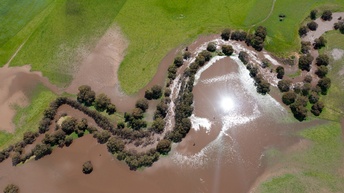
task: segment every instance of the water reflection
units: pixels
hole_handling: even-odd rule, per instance
[[[231,111],[232,110],[234,110],[235,106],[233,99],[229,96],[226,96],[222,97],[222,98],[220,102],[220,106],[225,113],[227,113]]]

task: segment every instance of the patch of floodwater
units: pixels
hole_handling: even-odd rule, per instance
[[[195,73],[195,78],[194,85],[196,85],[198,81],[201,76],[201,74],[214,64],[219,60],[223,59],[224,58],[226,57],[224,56],[216,56],[212,58],[208,63],[198,70],[196,74]]]
[[[335,49],[332,50],[331,54],[334,60],[339,60],[343,57],[344,53],[344,50],[335,48]]]
[[[230,86],[231,90],[225,93],[218,102],[218,108],[222,109],[221,113],[219,113],[221,125],[221,129],[215,139],[198,152],[192,155],[185,155],[179,152],[174,152],[171,159],[181,167],[188,166],[197,168],[199,167],[203,167],[217,159],[221,159],[220,157],[212,156],[215,153],[220,151],[225,152],[226,160],[241,159],[240,152],[237,152],[236,142],[228,131],[236,128],[236,127],[248,124],[266,114],[273,118],[279,118],[287,115],[287,111],[273,98],[269,95],[261,95],[256,92],[256,88],[253,80],[245,66],[236,55],[230,57],[238,66],[238,72],[235,73],[231,72],[225,75],[199,81],[202,73],[224,57],[217,57],[201,68],[195,77],[195,84],[204,84],[211,85],[211,84],[230,80],[237,83]],[[191,117],[192,128],[197,131],[205,127],[207,134],[211,131],[213,124],[208,118],[202,117],[197,117],[194,113]],[[244,110],[239,107],[243,104],[249,108],[249,110]]]

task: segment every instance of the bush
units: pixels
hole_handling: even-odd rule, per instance
[[[326,66],[329,64],[329,59],[328,55],[324,54],[319,54],[319,55],[316,59],[316,64],[319,66],[323,65]]]
[[[316,22],[312,21],[308,23],[307,24],[307,28],[308,26],[309,30],[314,31],[316,31],[317,27],[318,29],[318,24]]]
[[[208,43],[207,47],[207,51],[211,52],[215,52],[216,50],[216,44],[213,42],[209,42],[211,43]]]
[[[186,60],[191,57],[191,52],[187,51],[186,50],[183,54],[183,58]]]
[[[105,144],[111,136],[111,133],[109,131],[105,130],[103,130],[103,131],[95,133],[95,137],[97,138],[98,143],[103,144]]]
[[[290,88],[291,82],[290,80],[282,80],[278,82],[278,87],[281,92],[288,92]]]
[[[227,28],[228,29],[224,29],[221,34],[221,38],[226,41],[228,41],[230,37],[231,30]]]
[[[163,139],[159,141],[156,148],[157,152],[159,152],[159,153],[164,155],[168,154],[168,153],[171,149],[171,141],[166,139]]]
[[[291,109],[294,116],[297,120],[302,121],[306,119],[307,115],[307,109],[303,106],[299,104],[295,103],[294,103],[290,105],[290,109]]]
[[[311,84],[309,83],[304,83],[304,85],[303,85],[301,90],[301,94],[305,96],[308,96],[309,92],[311,89]]]
[[[164,92],[164,96],[167,97],[169,97],[171,93],[171,89],[167,88],[166,88]]]
[[[203,56],[205,60],[205,61],[209,61],[212,57],[212,55],[209,51],[205,50],[203,50],[200,54],[199,52],[199,56]]]
[[[65,138],[65,142],[64,142],[67,147],[69,147],[71,145],[73,141],[73,137],[69,136]]]
[[[162,133],[164,131],[165,123],[164,119],[163,119],[159,117],[155,119],[151,127],[151,130],[155,132],[156,133]]]
[[[93,170],[93,166],[91,162],[92,161],[88,161],[84,163],[82,167],[82,172],[85,174],[90,174]]]
[[[332,12],[329,10],[325,10],[322,15],[321,17],[324,21],[328,21],[332,20]]]
[[[313,104],[317,102],[318,102],[319,98],[319,96],[317,92],[313,92],[309,95],[309,99],[308,97],[310,103]]]
[[[299,59],[299,69],[303,70],[310,71],[311,65],[312,62],[314,58],[309,54],[305,55],[302,55]]]
[[[115,104],[109,103],[106,108],[106,112],[110,115],[115,113],[116,111],[116,106],[114,105]]]
[[[203,66],[204,65],[206,61],[204,57],[202,55],[198,55],[196,58],[195,63],[199,66]]]
[[[277,77],[278,79],[282,79],[285,73],[284,71],[284,67],[280,66],[279,65],[276,69]]]
[[[149,107],[148,100],[144,98],[143,98],[144,99],[140,99],[136,102],[135,107],[138,108],[140,108],[144,113],[148,108]]]
[[[246,39],[247,35],[247,33],[243,31],[235,31],[233,32],[232,33],[230,38],[232,39],[230,40],[243,41]]]
[[[176,66],[177,67],[179,67],[183,65],[183,58],[179,56],[177,56],[176,58],[175,56],[174,63]]]
[[[296,92],[290,91],[285,93],[282,95],[282,100],[284,104],[289,105],[295,102],[297,95],[294,93]]]
[[[162,87],[158,85],[154,85],[151,89],[152,93],[152,97],[153,99],[157,99],[161,97],[162,95]]]
[[[312,81],[312,76],[310,75],[306,75],[303,81],[303,82],[307,83],[311,83]]]
[[[35,140],[37,136],[36,133],[34,133],[30,131],[26,132],[25,131],[23,138],[23,142],[24,140],[25,144],[32,144]]]
[[[6,193],[19,193],[19,187],[13,184],[10,184],[6,186],[3,192]]]
[[[232,54],[234,51],[233,47],[230,45],[222,45],[222,52],[227,56],[233,55]]]

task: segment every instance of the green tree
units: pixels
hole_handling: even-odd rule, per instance
[[[232,54],[234,51],[233,47],[230,45],[222,45],[222,52],[227,56],[233,55]]]
[[[315,39],[314,42],[314,46],[313,44],[314,49],[322,49],[320,48],[325,47],[325,45],[327,42],[323,36],[319,36],[321,37]]]
[[[215,52],[216,50],[216,44],[213,42],[209,42],[211,43],[208,43],[207,47],[207,51],[211,52]]]
[[[33,155],[35,155],[35,159],[37,160],[47,155],[51,154],[52,150],[51,146],[46,144],[37,144],[32,151]]]
[[[317,27],[318,29],[318,24],[316,22],[312,21],[308,23],[307,24],[307,28],[308,26],[309,30],[314,31],[316,31]]]
[[[95,99],[95,93],[92,89],[91,91],[91,87],[87,85],[83,85],[78,88],[79,92],[77,95],[77,99],[80,103],[84,103],[87,106],[91,106]]]
[[[144,98],[141,98],[143,99],[139,99],[136,103],[135,106],[136,108],[140,108],[144,113],[148,108],[149,107],[148,100]]]
[[[277,77],[278,79],[282,79],[285,73],[284,68],[283,66],[278,66],[276,69]]]
[[[123,140],[118,137],[112,137],[108,140],[107,145],[108,151],[112,153],[112,154],[120,152],[124,150],[125,145],[123,141]]]
[[[223,30],[221,34],[221,38],[226,41],[228,41],[230,37],[231,30],[227,28]]]
[[[295,102],[297,95],[294,93],[296,92],[290,91],[285,93],[282,95],[282,100],[284,104],[289,105]]]
[[[326,21],[328,21],[332,20],[332,12],[329,10],[325,10],[322,15],[321,18]]]
[[[96,109],[96,110],[101,112],[105,110],[110,103],[111,105],[111,100],[103,93],[100,94],[96,97],[94,105]]]
[[[319,80],[317,85],[321,88],[321,90],[322,94],[326,95],[329,88],[330,88],[331,84],[331,80],[329,78],[325,77]]]
[[[316,72],[315,73],[319,76],[317,77],[322,78],[326,76],[328,72],[328,68],[326,66],[322,65],[320,66],[318,66],[318,68]]]
[[[116,111],[116,106],[114,105],[115,104],[109,103],[106,108],[106,112],[110,115],[115,113]]]
[[[165,125],[165,123],[164,119],[163,119],[159,117],[155,119],[151,127],[151,130],[155,132],[156,133],[162,133],[164,129]]]
[[[288,92],[290,88],[291,82],[290,80],[280,80],[278,83],[278,87],[281,92]]]
[[[61,129],[68,135],[69,135],[75,131],[77,123],[77,120],[73,117],[68,117],[62,122],[61,127]]]
[[[313,20],[315,20],[317,16],[317,12],[319,11],[316,10],[312,10],[310,13],[310,18]]]
[[[310,71],[311,65],[312,62],[314,58],[309,54],[305,55],[302,55],[299,59],[299,69],[303,70]]]
[[[324,54],[319,54],[319,55],[316,59],[316,64],[319,66],[323,65],[326,66],[329,64],[329,59],[328,55]]]
[[[307,35],[308,31],[309,31],[308,27],[304,26],[301,26],[298,31],[300,37]]]
[[[240,51],[239,54],[238,58],[242,61],[245,65],[248,64],[249,60],[249,56],[246,52],[242,51]]]
[[[159,141],[156,148],[157,152],[159,152],[159,153],[164,155],[168,154],[168,153],[171,149],[171,141],[166,139],[163,139]]]
[[[183,65],[183,58],[181,56],[177,56],[176,58],[175,56],[174,63],[176,66],[177,67],[179,67]]]
[[[88,161],[84,163],[82,167],[82,172],[85,174],[90,174],[93,170],[93,166],[91,162],[92,161]]]
[[[312,104],[311,111],[315,116],[319,116],[321,113],[324,107],[324,106],[323,102],[320,101],[316,102],[313,106]]]

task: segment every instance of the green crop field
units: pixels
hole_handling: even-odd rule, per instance
[[[105,0],[100,3],[95,1],[67,0],[58,1],[48,0],[37,0],[32,3],[21,1],[13,6],[14,2],[7,0],[0,0],[2,4],[0,19],[7,21],[0,24],[5,31],[0,38],[0,65],[4,65],[20,46],[24,44],[22,48],[12,62],[11,66],[18,66],[31,63],[33,70],[41,71],[54,83],[60,86],[64,86],[72,80],[73,64],[78,61],[80,53],[88,53],[93,47],[96,42],[113,23],[119,25],[130,42],[127,54],[119,70],[119,77],[122,89],[128,93],[133,94],[148,83],[156,72],[159,62],[170,50],[180,45],[186,45],[196,38],[201,34],[218,33],[225,27],[249,30],[253,30],[256,25],[265,25],[268,29],[268,39],[266,49],[280,55],[285,55],[298,49],[299,45],[299,39],[297,35],[298,26],[308,14],[310,10],[316,7],[329,7],[335,10],[343,10],[344,1],[335,0],[326,1],[322,0],[315,2],[311,0],[301,1],[276,1],[273,8],[273,0],[247,0],[243,1],[235,0],[216,0],[212,1],[198,0],[191,0],[187,1],[177,0],[166,1],[162,0],[147,0],[143,1],[127,0]],[[281,12],[286,15],[286,19],[280,23],[278,16]]]
[[[323,190],[325,192],[344,192],[344,187],[343,182],[344,178],[339,171],[342,164],[344,145],[342,139],[341,125],[337,122],[330,122],[325,124],[303,130],[298,135],[311,141],[311,145],[305,150],[293,153],[283,156],[279,155],[280,159],[279,162],[284,164],[282,170],[287,172],[278,175],[267,181],[261,184],[260,189],[261,192],[319,192],[319,190]]]

